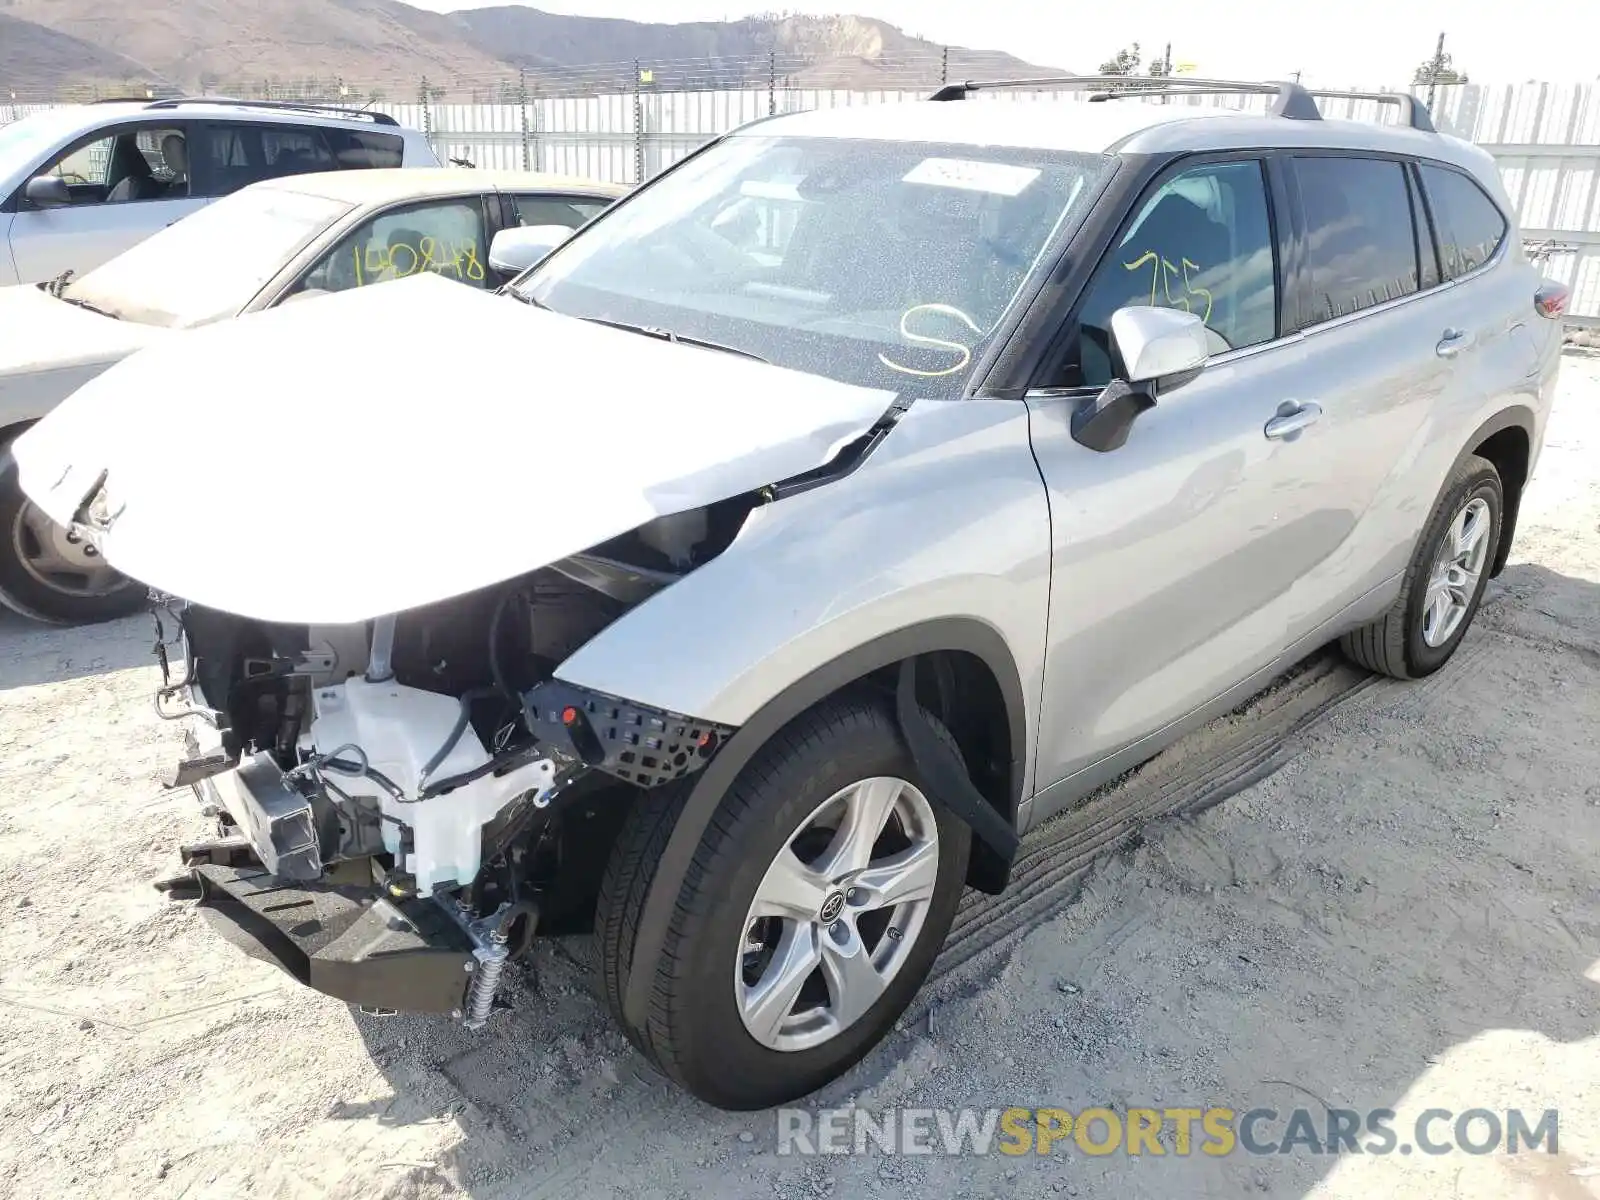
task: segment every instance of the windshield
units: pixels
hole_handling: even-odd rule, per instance
[[[982,344],[996,327],[1054,232],[1084,209],[1111,165],[1105,156],[963,145],[740,135],[726,140],[614,208],[513,286],[519,297],[576,317],[620,321],[714,341],[783,365],[852,383],[934,396],[959,395]]]
[[[64,288],[63,297],[129,321],[166,327],[185,327],[235,315],[312,239],[353,209],[349,203],[272,187],[252,187],[216,201],[138,243]]]
[[[75,109],[55,109],[36,113],[13,122],[0,124],[0,180],[4,180],[23,168],[30,168],[49,152],[59,147],[63,137],[70,136],[80,122]]]

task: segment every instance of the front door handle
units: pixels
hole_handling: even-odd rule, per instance
[[[1266,423],[1263,431],[1266,438],[1291,440],[1303,430],[1316,422],[1323,415],[1320,406],[1311,402],[1300,404],[1285,402],[1280,405],[1276,415]]]
[[[1444,332],[1436,347],[1436,353],[1442,358],[1452,358],[1471,345],[1473,339],[1467,331],[1456,328],[1448,328]]]

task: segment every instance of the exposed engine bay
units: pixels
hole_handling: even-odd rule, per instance
[[[468,995],[438,1000],[476,1026],[487,1017],[501,966],[570,901],[571,883],[594,882],[602,865],[586,861],[568,825],[615,821],[636,789],[669,783],[703,767],[732,729],[575,687],[552,676],[559,663],[636,605],[725,550],[760,498],[748,495],[654,521],[605,544],[490,588],[358,625],[276,625],[174,600],[157,606],[158,650],[167,679],[156,700],[161,716],[191,719],[191,755],[172,782],[193,785],[219,820],[219,841],[185,848],[185,872],[162,885],[179,895],[214,888],[298,888],[295,903],[322,905],[337,889],[377,889],[382,909],[356,956],[374,957],[381,924],[403,923],[430,943],[418,905],[441,907],[470,941],[472,957],[453,979]],[[323,946],[276,952],[280,965],[303,977],[316,971]],[[363,986],[324,989],[360,1003]],[[318,929],[338,924],[319,909]],[[372,915],[351,908],[352,922]]]

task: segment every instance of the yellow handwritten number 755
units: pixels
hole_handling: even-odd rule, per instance
[[[1167,307],[1181,307],[1186,311],[1194,311],[1189,297],[1203,298],[1204,304],[1203,321],[1209,325],[1213,302],[1212,294],[1208,289],[1194,285],[1190,273],[1200,271],[1199,265],[1184,257],[1180,259],[1180,266],[1175,266],[1151,249],[1135,260],[1123,264],[1127,271],[1137,271],[1149,264],[1151,272],[1150,305],[1159,305],[1158,292],[1164,297]],[[1174,295],[1173,286],[1175,279],[1181,283],[1178,293]]]

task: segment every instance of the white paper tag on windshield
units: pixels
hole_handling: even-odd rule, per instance
[[[920,163],[903,177],[904,182],[962,189],[1006,196],[1017,196],[1041,174],[1040,169],[970,160],[942,158],[929,158]]]

